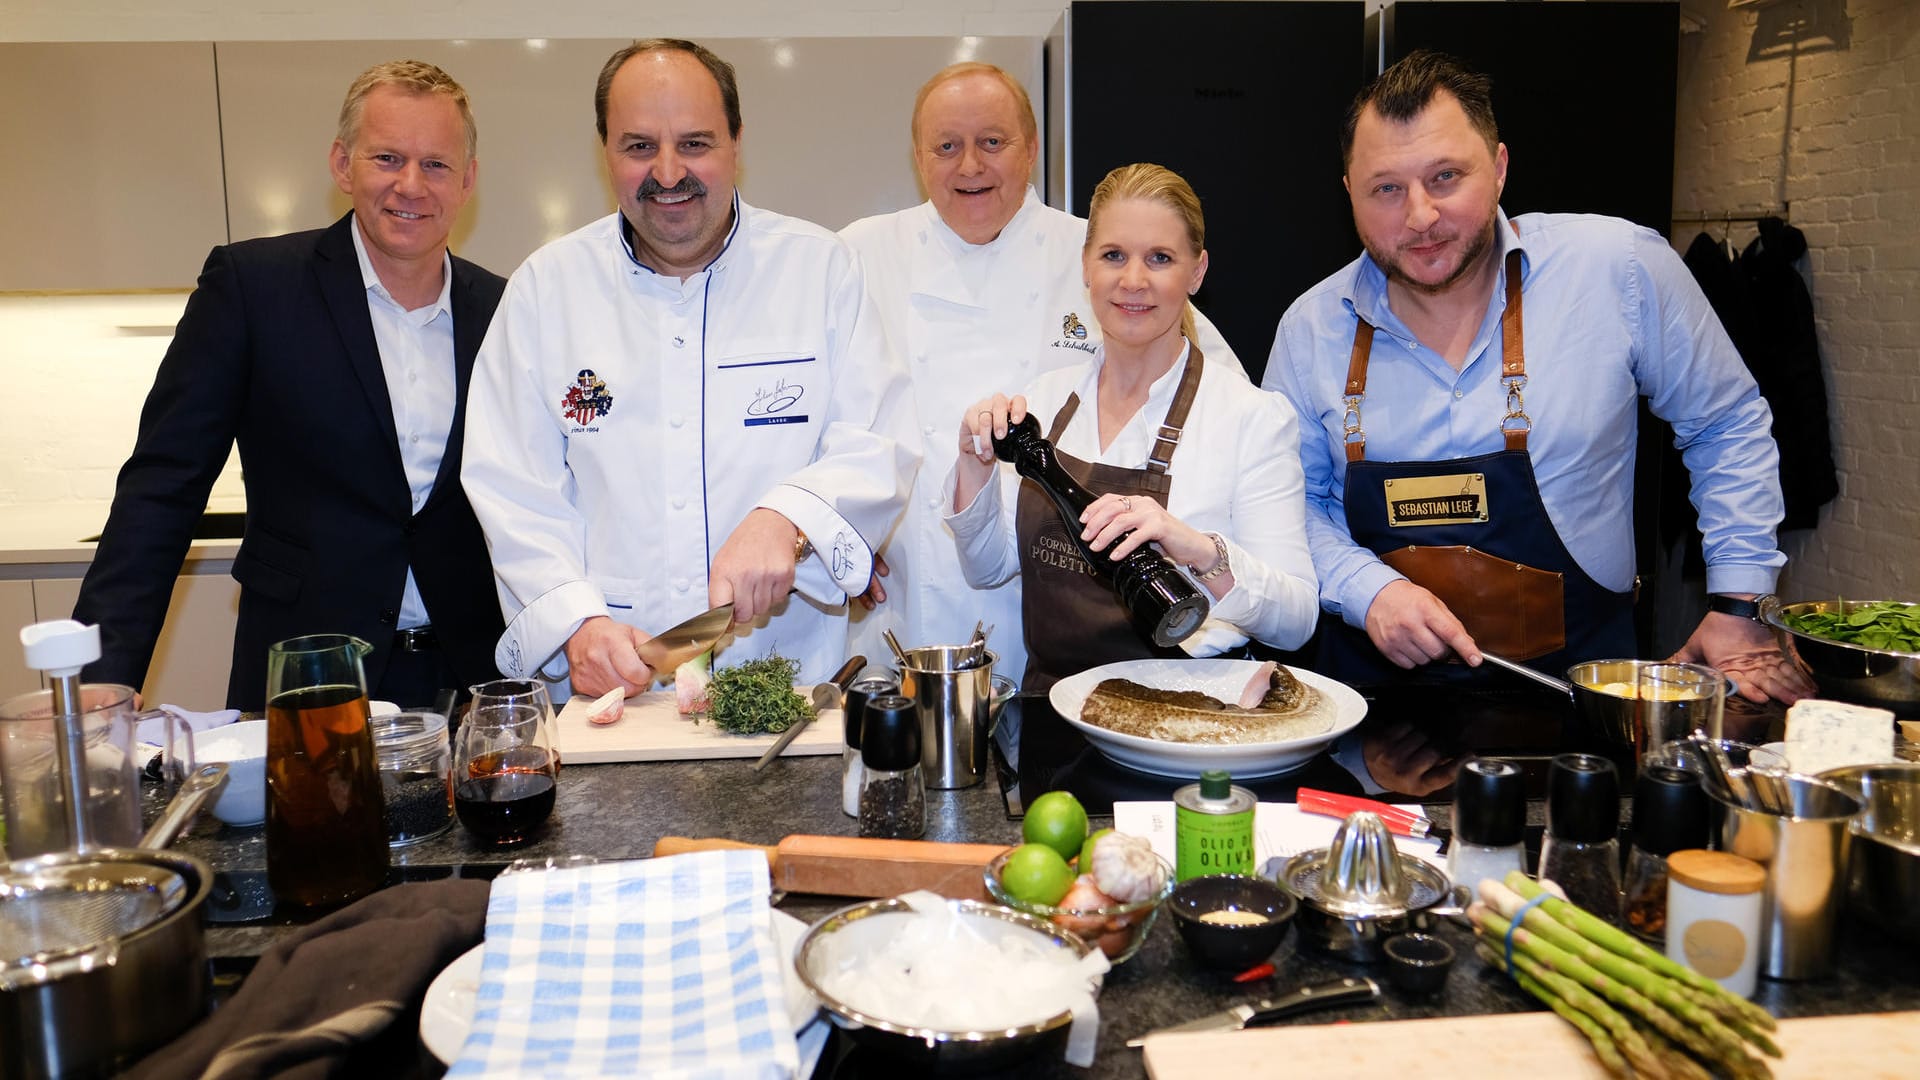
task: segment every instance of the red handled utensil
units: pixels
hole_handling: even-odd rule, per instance
[[[1368,811],[1379,815],[1391,833],[1414,838],[1440,838],[1446,834],[1446,830],[1437,828],[1423,816],[1407,808],[1360,797],[1343,795],[1309,788],[1300,788],[1296,794],[1297,806],[1304,812],[1343,818],[1360,811]]]

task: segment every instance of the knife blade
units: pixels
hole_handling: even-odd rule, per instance
[[[864,655],[854,655],[827,682],[816,685],[811,691],[810,712],[790,726],[754,764],[754,771],[759,772],[782,753],[807,726],[824,710],[841,707],[846,689],[866,663]]]
[[[1310,1009],[1354,1004],[1371,1000],[1379,995],[1378,985],[1370,978],[1347,977],[1328,982],[1304,986],[1286,995],[1242,1004],[1190,1021],[1153,1030],[1127,1041],[1128,1048],[1140,1048],[1150,1037],[1174,1033],[1234,1031],[1271,1022]]]
[[[690,618],[638,644],[636,650],[643,661],[663,678],[685,663],[707,651],[733,624],[733,605],[730,601]]]

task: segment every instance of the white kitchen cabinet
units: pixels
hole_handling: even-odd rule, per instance
[[[200,560],[189,562],[175,584],[166,619],[142,689],[143,702],[150,706],[164,703],[198,711],[224,708],[240,587],[230,576],[230,560]],[[32,581],[35,611],[39,620],[69,618],[81,587],[79,578],[40,578]]]
[[[39,674],[26,667],[18,630],[36,621],[33,582],[25,580],[0,580],[0,701],[41,688]]]

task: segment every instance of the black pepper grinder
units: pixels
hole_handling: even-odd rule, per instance
[[[1631,842],[1624,885],[1623,916],[1627,930],[1654,942],[1664,941],[1668,877],[1667,856],[1674,851],[1706,847],[1711,839],[1709,806],[1698,775],[1690,770],[1666,765],[1642,765],[1635,784]]]
[[[1610,923],[1619,924],[1621,881],[1618,839],[1620,801],[1617,769],[1608,758],[1587,754],[1563,754],[1554,757],[1550,765],[1546,832],[1541,851],[1539,879],[1556,881],[1572,903]]]
[[[883,669],[876,672],[863,674],[847,687],[843,703],[843,738],[842,807],[847,816],[858,818],[864,768],[861,751],[861,733],[867,703],[875,697],[899,693],[898,677]]]
[[[925,832],[925,789],[921,769],[921,729],[912,701],[898,693],[869,698],[861,727],[861,753],[863,774],[858,817],[859,836],[896,839],[917,839]]]
[[[1173,647],[1197,631],[1211,610],[1207,596],[1155,547],[1144,544],[1116,563],[1106,552],[1096,552],[1080,537],[1079,516],[1098,497],[1078,484],[1058,461],[1053,444],[1041,435],[1037,419],[1030,415],[1009,427],[1006,437],[992,439],[997,457],[1012,463],[1019,475],[1034,482],[1049,498],[1070,527],[1065,530],[1096,577],[1112,585],[1138,633],[1161,647]]]

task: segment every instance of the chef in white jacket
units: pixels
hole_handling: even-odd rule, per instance
[[[1026,666],[1018,577],[995,588],[977,589],[966,584],[945,515],[942,482],[957,454],[949,422],[956,409],[1006,387],[1027,385],[1044,372],[1085,362],[1101,345],[1101,330],[1090,312],[1081,261],[1086,220],[1044,205],[1028,182],[1041,147],[1028,93],[1008,72],[991,64],[967,61],[937,72],[918,92],[912,120],[913,158],[928,201],[905,210],[854,221],[840,235],[858,252],[887,334],[906,361],[920,423],[915,445],[925,460],[901,521],[883,549],[873,611],[855,610],[854,652],[886,656],[879,633],[891,627],[907,646],[964,643],[978,620],[996,628],[990,644],[999,657],[997,670],[1017,676]],[[1208,362],[1244,375],[1243,367],[1217,331],[1202,315],[1197,335]]]
[[[894,524],[918,464],[912,400],[865,290],[858,262],[845,245],[824,228],[746,205],[735,192],[741,121],[732,67],[694,43],[657,38],[617,51],[602,71],[596,94],[598,121],[619,210],[534,252],[510,279],[472,376],[463,482],[487,537],[507,625],[495,657],[508,676],[569,680],[578,694],[644,690],[657,676],[637,655],[637,643],[711,606],[732,601],[737,621],[722,664],[776,652],[801,662],[801,681],[822,681],[845,659],[847,598],[871,579],[874,548]]]

